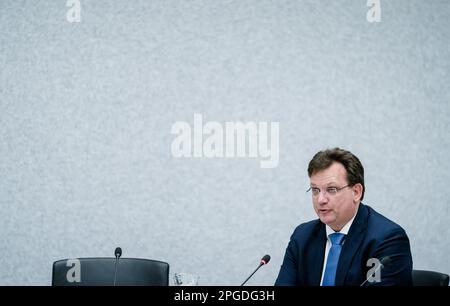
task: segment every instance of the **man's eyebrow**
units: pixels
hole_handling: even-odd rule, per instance
[[[324,185],[327,187],[335,187],[339,184],[335,181],[332,181],[327,183]],[[314,183],[310,183],[310,187],[317,187],[317,184]]]

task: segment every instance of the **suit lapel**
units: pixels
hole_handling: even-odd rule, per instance
[[[308,275],[309,280],[307,285],[319,286],[321,278],[323,265],[325,248],[326,244],[326,234],[325,225],[319,221],[316,229],[314,233],[315,237],[312,237],[310,244],[308,247],[308,258],[307,263],[310,266],[306,267],[305,271],[309,271]]]
[[[368,214],[367,207],[361,203],[356,216],[347,236],[340,255],[338,267],[337,269],[335,282],[336,286],[340,286],[344,285],[345,280],[353,259],[361,244],[364,238],[364,232],[366,231]]]

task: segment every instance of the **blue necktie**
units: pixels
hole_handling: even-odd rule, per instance
[[[334,233],[329,235],[329,238],[332,244],[332,245],[329,251],[326,266],[324,275],[322,283],[322,286],[335,286],[335,279],[339,258],[341,252],[343,240],[344,240],[345,234],[339,233]]]

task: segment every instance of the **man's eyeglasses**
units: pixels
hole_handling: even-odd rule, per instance
[[[323,192],[324,195],[327,194],[331,196],[335,195],[341,190],[347,187],[350,187],[350,185],[348,185],[341,187],[337,187],[331,186],[326,188]],[[320,188],[314,187],[310,187],[306,192],[312,191],[311,192],[313,196],[317,196],[320,194],[321,190]]]

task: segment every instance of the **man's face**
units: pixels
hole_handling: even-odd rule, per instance
[[[327,188],[334,187],[340,188],[348,185],[347,180],[347,172],[342,164],[335,162],[329,167],[323,170],[313,174],[310,178],[311,187],[320,189],[320,193],[317,195],[312,195],[312,198],[315,211],[322,222],[328,225],[335,231],[340,231],[347,222],[353,217],[357,210],[362,193],[362,185],[358,184],[341,189],[335,194],[331,194],[327,192]]]

